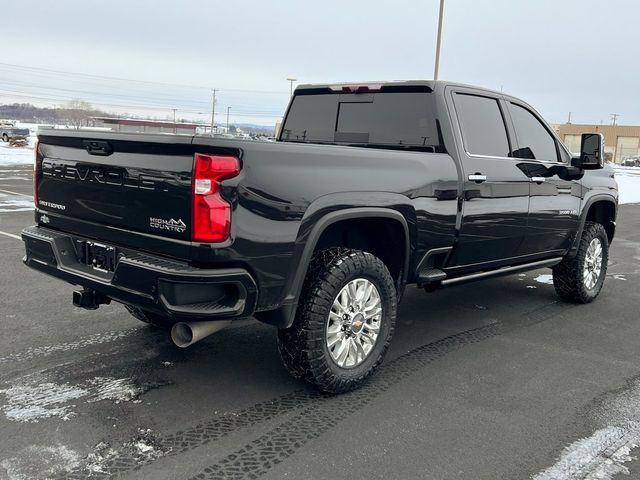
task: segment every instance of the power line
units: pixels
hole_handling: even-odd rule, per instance
[[[70,97],[54,96],[45,94],[37,95],[32,95],[0,89],[0,94],[12,97],[24,98],[34,100],[43,100],[51,102],[66,102],[74,99],[74,97]],[[93,103],[97,106],[108,107],[127,108],[145,110],[168,111],[172,110],[172,107],[165,106],[165,107],[160,106],[140,105],[124,104],[95,101]],[[236,111],[238,116],[272,118],[280,118],[283,114],[270,114],[258,112],[244,111]],[[189,113],[203,115],[208,115],[208,112],[204,111],[178,108],[177,111],[184,113]],[[224,115],[224,113],[216,113],[216,115]]]
[[[44,86],[31,83],[25,85],[41,91],[35,93],[36,94],[55,95],[55,93],[50,93],[48,90],[73,93],[68,98],[78,98],[78,94],[93,95],[99,97],[109,97],[116,100],[124,99],[124,101],[136,101],[141,103],[138,105],[128,104],[128,106],[168,108],[178,104],[182,104],[191,108],[209,108],[209,102],[200,100],[181,98],[160,98],[126,95],[115,93],[70,89]],[[273,114],[275,117],[282,114],[270,108],[256,108],[252,105],[239,104],[240,109],[247,107],[256,113]],[[3,85],[14,86],[23,86],[15,82],[6,82],[0,81],[0,89]],[[14,92],[22,94],[30,94],[35,92],[20,90],[13,90]],[[95,103],[102,103],[101,101],[90,98]]]
[[[132,79],[110,76],[58,70],[40,67],[34,67],[0,62],[0,67],[3,67],[29,71],[46,72],[53,75],[74,76],[93,79],[97,79],[126,82],[150,85],[167,86],[194,89],[200,89],[210,91],[212,88],[204,86],[162,82],[145,80]],[[217,90],[222,91],[245,93],[268,94],[287,95],[287,92],[281,91],[256,90],[246,89],[222,88]]]

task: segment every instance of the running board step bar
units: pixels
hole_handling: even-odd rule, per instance
[[[503,276],[524,271],[533,270],[540,268],[549,267],[556,265],[562,261],[562,256],[550,259],[544,260],[513,266],[505,267],[494,270],[480,272],[453,278],[445,279],[440,282],[440,286],[449,286],[487,278]]]
[[[419,272],[418,277],[418,284],[439,282],[445,280],[447,276],[446,273],[439,269],[433,268],[429,268]]]

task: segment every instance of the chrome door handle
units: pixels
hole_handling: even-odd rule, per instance
[[[530,177],[531,182],[540,183],[542,183],[546,181],[546,179],[545,177],[535,176],[534,177]]]
[[[487,180],[487,179],[486,175],[475,173],[476,174],[472,174],[468,175],[468,179],[469,181],[473,181],[477,183],[481,183]]]

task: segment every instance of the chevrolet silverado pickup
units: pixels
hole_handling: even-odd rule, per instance
[[[552,268],[555,290],[563,300],[585,303],[596,299],[605,281],[609,246],[614,236],[618,193],[612,169],[604,163],[602,136],[584,133],[580,156],[572,156],[552,129],[528,103],[503,93],[439,80],[370,84],[303,85],[295,89],[276,142],[194,136],[76,131],[41,130],[35,156],[35,225],[23,230],[27,266],[81,287],[72,294],[75,306],[92,309],[111,301],[122,303],[135,318],[170,330],[175,343],[184,347],[241,318],[251,317],[277,327],[280,354],[289,373],[327,392],[342,392],[358,387],[380,364],[393,335],[398,303],[408,283],[430,291],[471,281],[545,267]]]

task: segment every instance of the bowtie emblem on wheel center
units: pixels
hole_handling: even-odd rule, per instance
[[[361,313],[359,313],[354,316],[352,321],[351,322],[350,326],[351,332],[355,334],[360,333],[364,325],[364,315]]]

